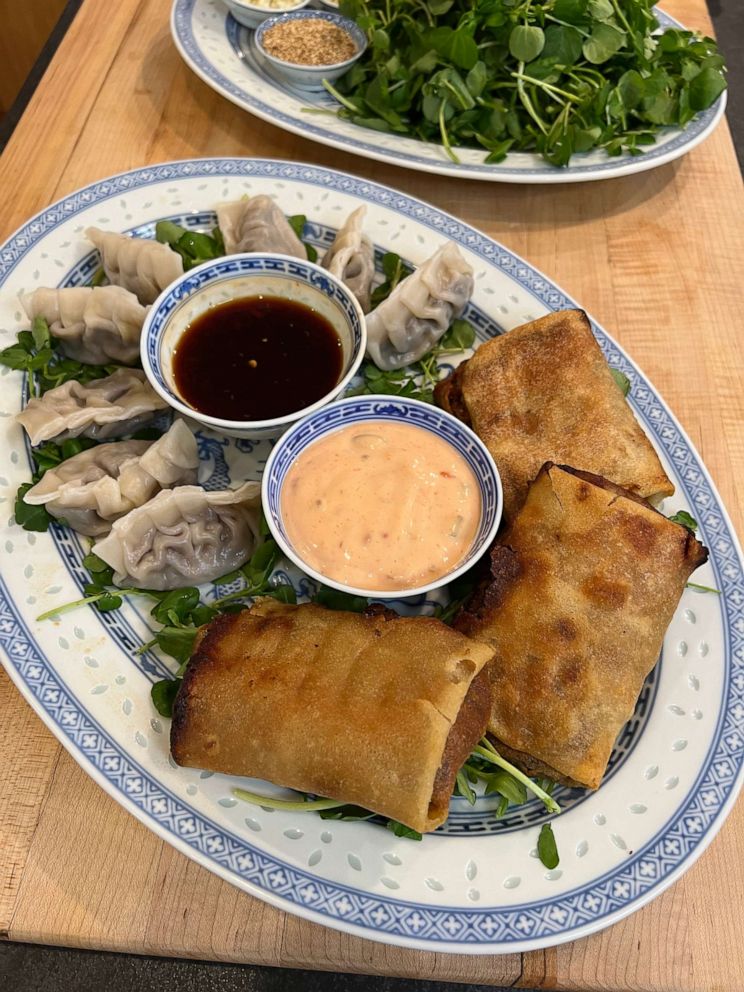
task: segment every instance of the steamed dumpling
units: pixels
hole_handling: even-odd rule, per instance
[[[155,240],[130,236],[113,232],[107,232],[91,226],[85,232],[86,237],[93,243],[100,253],[103,268],[110,283],[124,288],[135,294],[141,304],[151,304],[169,284],[183,274],[183,263],[180,255],[168,246]]]
[[[40,316],[46,321],[52,335],[60,341],[62,352],[68,357],[85,364],[104,365],[109,363],[136,364],[139,360],[141,331],[147,311],[134,294],[119,286],[112,285],[100,287],[39,288],[29,294],[21,294],[20,301],[30,321]]]
[[[241,566],[250,558],[258,542],[260,515],[260,483],[247,482],[235,490],[207,491],[197,486],[184,486],[162,491],[148,502],[115,521],[108,536],[94,545],[94,553],[114,569],[114,582],[120,586],[132,586],[157,590],[168,590],[213,580]]]
[[[195,437],[182,420],[176,420],[167,433],[155,441],[131,440],[107,443],[83,451],[47,471],[40,481],[27,492],[23,500],[30,505],[44,505],[51,515],[61,519],[75,531],[90,536],[101,536],[109,532],[113,521],[146,502],[162,489],[196,483],[199,460]]]
[[[416,361],[434,346],[446,332],[453,320],[461,316],[470,300],[474,286],[473,271],[453,242],[446,242],[426,262],[400,283],[393,291],[367,318],[367,353],[374,363],[382,370],[397,369]]]
[[[121,369],[115,373],[84,385],[72,380],[31,399],[26,406],[15,418],[27,431],[31,444],[35,446],[49,440],[59,441],[81,436],[97,439],[105,439],[122,436],[138,429],[154,417],[157,412],[167,408],[167,404],[152,388],[141,370]]]
[[[344,283],[357,299],[363,311],[367,313],[370,308],[371,287],[375,272],[374,261],[374,249],[370,240],[362,231],[362,225],[366,210],[366,206],[361,206],[350,214],[343,226],[339,229],[333,242],[323,257],[321,264]]]
[[[221,204],[216,209],[218,224],[224,240],[226,253],[259,252],[279,253],[307,259],[305,247],[295,233],[278,205],[268,195],[258,195],[252,197]]]

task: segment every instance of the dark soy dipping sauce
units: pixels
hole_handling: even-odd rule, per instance
[[[175,385],[185,402],[202,413],[223,419],[248,421],[270,419],[294,412],[314,403],[330,391],[340,378],[343,354],[338,334],[327,319],[306,305],[280,297],[257,296],[237,299],[212,307],[193,321],[181,337],[173,356]]]

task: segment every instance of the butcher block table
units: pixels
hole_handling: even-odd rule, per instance
[[[538,266],[581,303],[618,339],[665,397],[703,456],[740,534],[744,477],[744,334],[742,330],[744,237],[742,184],[726,122],[722,122],[710,139],[677,162],[627,178],[563,186],[509,186],[418,174],[328,149],[253,118],[217,95],[185,67],[170,40],[167,0],[85,1],[0,160],[0,235],[3,239],[32,214],[79,187],[117,171],[167,160],[203,156],[263,156],[309,162],[348,171],[412,193],[480,228]],[[744,988],[744,802],[739,802],[711,846],[685,876],[645,908],[597,935],[544,951],[503,956],[455,956],[405,950],[340,933],[299,919],[248,896],[177,853],[122,809],[75,764],[2,673],[0,677],[0,934],[10,940],[171,956],[533,988],[731,992]],[[704,0],[667,0],[664,7],[687,25],[712,31]]]

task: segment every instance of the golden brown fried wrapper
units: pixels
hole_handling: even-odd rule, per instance
[[[497,653],[489,669],[494,691],[489,733],[504,756],[531,773],[590,788],[598,788],[619,730],[631,715],[645,678],[658,659],[663,638],[690,574],[707,559],[707,551],[686,528],[672,522],[639,499],[594,476],[550,464],[544,467],[530,488],[525,505],[492,551],[492,580],[478,592],[455,621],[456,628],[491,645]]]
[[[439,405],[471,425],[492,454],[500,472],[504,495],[504,521],[511,520],[524,502],[529,484],[547,460],[572,466],[604,477],[644,499],[672,495],[674,488],[664,471],[656,453],[634,416],[610,370],[583,310],[558,311],[509,331],[481,345],[467,362],[436,387],[435,397]]]
[[[387,611],[358,614],[328,610],[312,604],[292,606],[265,597],[240,614],[218,616],[201,630],[174,705],[171,739],[172,756],[179,764],[263,779],[275,784],[365,807],[419,831],[431,831],[445,821],[457,771],[485,731],[491,707],[490,686],[482,669],[493,656],[493,648],[471,640],[431,617],[400,617]]]

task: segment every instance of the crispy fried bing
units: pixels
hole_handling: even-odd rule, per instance
[[[527,772],[590,788],[598,788],[619,730],[632,713],[644,679],[659,657],[663,638],[690,574],[707,559],[707,552],[688,529],[667,519],[648,504],[595,476],[548,463],[531,486],[524,506],[491,553],[491,582],[480,589],[455,622],[459,630],[490,645],[497,652],[489,669],[493,687],[493,704],[488,731],[500,753]]]
[[[557,312],[516,328],[481,345],[469,360],[435,388],[435,397],[439,405],[472,426],[489,449],[499,468],[504,490],[504,521],[511,520],[524,502],[529,484],[546,460],[569,465],[605,477],[644,499],[672,495],[674,488],[663,469],[657,455],[626,402],[593,335],[586,315],[577,309]]]
[[[485,731],[491,707],[490,687],[483,668],[493,655],[491,647],[471,640],[435,619],[373,612],[362,615],[332,611],[310,604],[291,606],[267,598],[258,600],[249,611],[219,616],[202,628],[174,705],[171,739],[172,756],[179,764],[267,780],[275,784],[358,805],[401,822],[418,831],[431,831],[444,822],[457,772]]]

